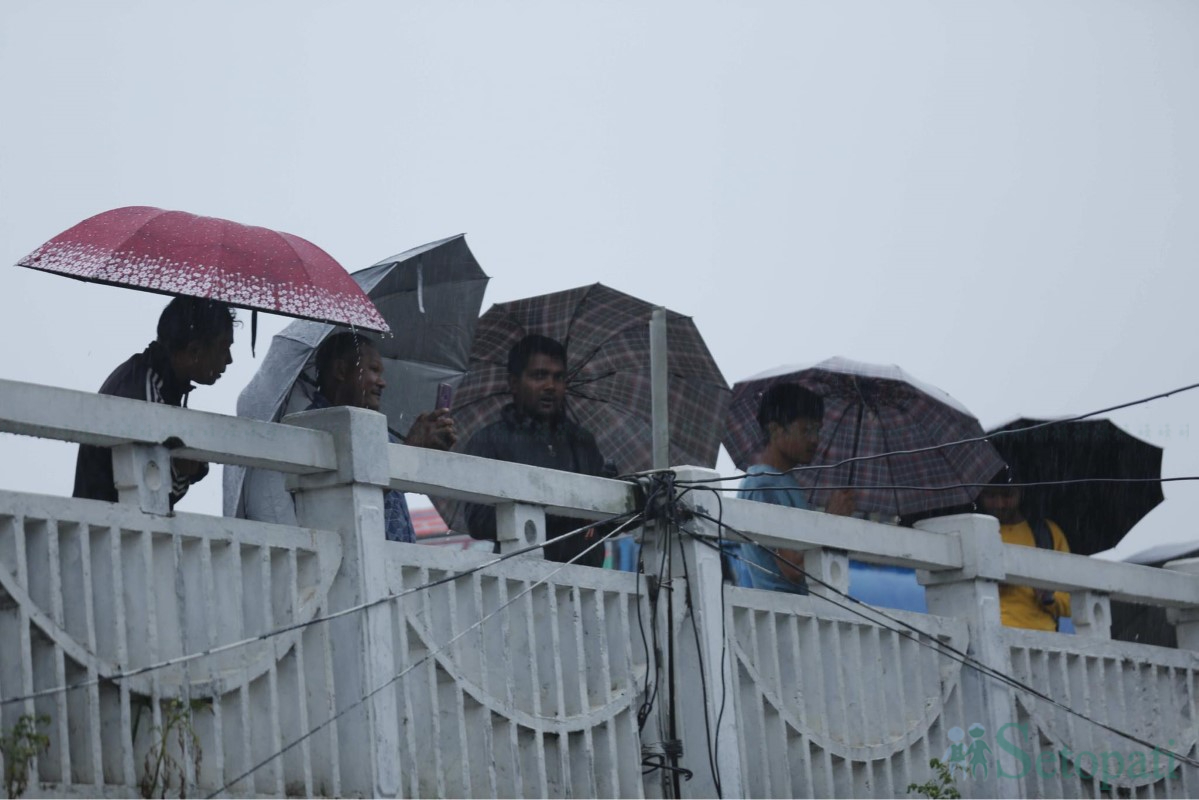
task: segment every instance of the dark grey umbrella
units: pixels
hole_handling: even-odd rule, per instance
[[[403,436],[419,414],[434,409],[437,385],[443,381],[457,387],[467,370],[471,344],[488,279],[461,234],[405,251],[352,275],[391,326],[392,336],[373,336],[383,359],[388,387],[383,396],[381,408],[393,432]],[[300,320],[276,335],[259,369],[238,399],[237,415],[274,422],[288,414],[308,409],[316,389],[315,351],[328,335],[348,328]],[[226,465],[224,472],[224,514],[241,515],[246,469]]]

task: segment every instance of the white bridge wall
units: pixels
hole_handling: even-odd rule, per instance
[[[546,509],[594,518],[635,511],[636,494],[628,484],[385,444],[378,415],[350,408],[314,412],[274,425],[0,380],[0,431],[114,445],[147,475],[116,504],[0,491],[0,699],[33,696],[0,706],[0,733],[9,733],[22,715],[46,715],[50,748],[34,760],[28,796],[135,796],[151,789],[156,742],[169,727],[174,760],[167,795],[294,796],[663,796],[660,774],[642,775],[642,754],[659,752],[670,733],[659,710],[674,705],[689,780],[680,782],[682,796],[715,796],[718,771],[725,796],[900,796],[934,776],[928,761],[945,755],[953,729],[983,724],[992,750],[987,772],[955,779],[963,796],[1195,796],[1199,771],[1161,755],[1159,771],[1104,768],[1079,754],[1119,754],[1128,761],[1145,748],[1030,693],[1004,685],[933,646],[948,646],[1096,720],[1195,759],[1199,578],[1185,571],[1155,570],[1001,545],[993,519],[971,516],[944,518],[913,530],[691,493],[684,502],[700,512],[687,527],[702,538],[717,535],[707,513],[768,542],[807,550],[808,568],[836,587],[848,583],[846,556],[921,568],[933,614],[889,612],[886,620],[823,589],[801,598],[722,586],[716,553],[689,537],[671,538],[654,526],[639,528],[647,565],[667,563],[667,580],[653,618],[645,576],[554,564],[526,554],[497,564],[491,554],[388,543],[382,535],[383,487],[500,503],[513,549]],[[177,455],[291,472],[302,528],[162,511],[151,462],[162,465],[168,436],[186,442]],[[996,587],[1001,580],[1073,591],[1079,636],[1003,629],[999,624]],[[1107,603],[1111,597],[1174,608],[1181,650],[1109,641]],[[674,633],[676,685],[654,670],[653,627]],[[654,711],[639,725],[646,686],[657,689]],[[1059,765],[1056,771],[1028,769],[1025,758]],[[1002,727],[1021,755],[997,744]],[[708,474],[681,467],[680,480]]]

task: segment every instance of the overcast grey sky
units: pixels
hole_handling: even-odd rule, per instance
[[[94,391],[114,366],[148,343],[164,298],[11,267],[40,243],[90,215],[123,205],[154,205],[285,230],[320,244],[351,271],[423,242],[463,231],[492,281],[485,304],[599,281],[694,317],[730,382],[776,365],[837,355],[898,365],[955,395],[989,427],[1018,416],[1080,413],[1199,380],[1193,320],[1199,255],[1199,5],[1191,2],[464,3],[310,2],[9,2],[0,3],[0,214],[0,377]],[[1199,392],[1118,413],[1117,423],[1165,447],[1164,474],[1199,474]],[[0,434],[0,488],[69,494],[75,447]],[[1121,550],[1198,536],[1199,486],[1173,483],[1163,504],[1134,530]],[[225,378],[191,397],[194,408],[230,413],[255,366],[244,329]],[[216,474],[190,493],[180,508],[220,513],[220,480]],[[262,317],[259,355],[286,319]]]

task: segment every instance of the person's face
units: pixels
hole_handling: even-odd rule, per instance
[[[557,419],[564,413],[566,389],[566,371],[564,362],[544,354],[534,354],[528,361],[522,374],[518,376],[509,376],[509,385],[515,405],[522,413],[539,420]]]
[[[819,440],[821,420],[799,417],[784,426],[771,424],[771,443],[782,456],[794,464],[809,464],[815,456]]]
[[[376,411],[380,409],[383,392],[387,385],[383,376],[384,368],[383,360],[377,350],[372,347],[362,346],[356,356],[352,353],[338,364],[339,389],[337,398],[330,398],[342,405],[348,405]]]
[[[1016,524],[1025,519],[1019,507],[1021,496],[1019,489],[1002,486],[986,486],[978,496],[979,509],[983,513],[996,517],[1001,524]]]
[[[211,386],[218,380],[232,361],[231,348],[233,344],[233,333],[231,327],[227,332],[213,339],[189,343],[187,353],[187,362],[190,374],[186,377],[192,382]]]

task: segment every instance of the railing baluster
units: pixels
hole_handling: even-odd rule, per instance
[[[508,579],[501,575],[494,578],[497,585],[497,608],[501,607],[505,609],[499,614],[501,638],[498,649],[499,659],[503,673],[508,679],[504,681],[504,693],[505,707],[510,710],[516,708],[516,699],[514,687],[517,677],[511,657],[511,652],[514,647],[509,603]],[[507,765],[511,771],[512,787],[503,786],[500,792],[505,795],[516,797],[524,797],[524,769],[519,737],[519,729],[515,720],[509,714],[506,725],[508,745],[511,755]]]
[[[74,526],[76,543],[75,548],[80,560],[81,593],[84,606],[82,614],[84,639],[89,652],[95,654],[100,653],[96,631],[96,621],[90,527],[84,522]],[[100,689],[98,684],[86,688],[86,739],[90,753],[91,784],[98,790],[104,785],[103,755],[101,740],[101,720]],[[93,663],[86,666],[86,680],[95,681],[98,673]]]
[[[467,698],[459,682],[450,674],[449,679],[450,690],[448,693],[452,699],[455,728],[454,732],[456,747],[448,748],[457,755],[452,761],[457,766],[459,773],[458,778],[461,782],[461,790],[457,793],[463,796],[473,796],[478,793],[472,791],[472,778],[470,760],[470,751],[465,708]],[[450,640],[468,627],[468,623],[461,623],[458,612],[458,583],[452,583],[443,586],[449,617],[449,623],[446,629],[446,641]],[[461,672],[465,671],[466,659],[466,644],[469,637],[465,636],[456,640],[445,652],[443,656]]]
[[[890,678],[894,673],[896,660],[889,658],[885,652],[879,626],[871,624],[865,630],[868,647],[863,648],[866,653],[864,665],[877,664],[881,672],[873,692],[881,711],[875,718],[881,720],[882,727],[888,736],[903,732],[903,726],[897,723],[902,721],[903,700],[896,691],[892,691]],[[889,756],[881,759],[884,777],[882,785],[897,791],[897,785],[892,764],[893,758]],[[865,727],[863,733],[869,732],[869,727]],[[867,699],[865,691],[862,698]]]
[[[420,797],[419,779],[421,758],[418,751],[417,730],[420,724],[413,700],[413,680],[407,676],[398,682],[397,687],[400,693],[403,717],[402,731],[407,748],[407,765],[408,793],[410,797]],[[413,660],[410,644],[411,631],[407,619],[407,605],[418,601],[408,597],[395,600],[391,605],[393,612],[393,627],[397,632],[397,643],[395,673],[398,674],[409,668]],[[409,568],[401,568],[396,572],[397,584],[393,591],[401,594],[407,590]]]
[[[794,795],[795,789],[791,774],[787,749],[789,733],[785,720],[786,704],[788,693],[784,685],[782,666],[779,657],[781,646],[779,639],[779,628],[781,624],[778,613],[768,612],[763,616],[767,622],[768,653],[761,663],[770,665],[774,685],[770,688],[774,690],[781,706],[773,717],[771,727],[775,729],[764,741],[770,767],[778,773],[771,781],[777,786],[785,786],[787,795]],[[709,680],[709,686],[714,685],[715,678]]]
[[[560,620],[558,602],[558,585],[547,581],[544,585],[547,597],[551,647],[550,653],[561,654],[562,648],[560,638]],[[554,718],[560,722],[566,717],[564,678],[561,657],[551,659],[554,684],[553,688],[555,701]],[[561,792],[565,794],[571,783],[569,736],[564,733],[557,734],[558,748],[559,778],[561,782]]]
[[[479,720],[482,730],[484,753],[493,755],[483,759],[483,766],[486,771],[488,795],[493,798],[498,797],[497,772],[495,753],[494,723],[490,712],[486,708],[480,709]],[[485,697],[494,697],[490,669],[488,668],[490,649],[487,644],[489,637],[494,641],[497,627],[494,622],[480,624],[476,630],[476,652],[479,665],[480,685]],[[486,604],[483,584],[485,580],[494,586],[497,578],[476,573],[471,578],[471,587],[475,609],[474,620],[481,620],[493,611]],[[505,629],[506,613],[500,612],[501,626]],[[505,685],[510,683],[509,673],[503,673]],[[501,646],[508,640],[504,637],[500,639]]]
[[[634,635],[641,637],[641,627],[634,633],[630,617],[634,615],[641,617],[648,612],[642,607],[646,602],[645,596],[636,592],[619,596],[621,638],[623,643],[623,661],[620,672],[632,683],[636,675]],[[612,793],[616,796],[644,796],[644,782],[640,773],[640,741],[636,713],[629,712],[623,715],[625,721],[618,733],[629,745],[629,751],[635,753],[636,770],[629,781],[619,785],[618,790]],[[643,681],[636,689],[635,697],[643,697],[644,685]],[[638,587],[644,584],[644,576],[633,579]],[[613,770],[623,775],[628,771],[619,771],[614,763]],[[644,666],[648,674],[649,666],[648,661]],[[729,713],[733,713],[734,708],[730,708]],[[646,655],[642,649],[642,656]]]
[[[584,609],[579,586],[570,586],[569,593],[575,643],[576,662],[577,667],[571,677],[578,685],[579,714],[586,714],[591,706],[588,682],[588,673],[593,663],[588,660],[584,642]],[[595,743],[591,726],[583,729],[583,744],[582,759],[585,765],[586,796],[595,797],[599,795],[596,781],[595,752]]]
[[[894,711],[897,730],[901,732],[906,728],[905,709],[909,708],[909,697],[904,664],[906,660],[904,656],[905,643],[910,641],[895,631],[887,631],[886,641],[889,645],[888,649],[892,656],[889,660],[894,676],[892,687],[895,693],[896,701],[891,705]],[[899,779],[897,781],[893,765],[890,771],[891,788],[896,791],[901,787],[905,788],[913,775],[911,756],[912,748],[904,748],[890,761],[899,760]],[[937,697],[944,696],[939,691]]]
[[[597,663],[600,670],[601,703],[607,704],[612,698],[613,692],[611,653],[611,631],[608,626],[607,605],[610,599],[617,599],[619,595],[598,589],[595,593],[596,621],[596,636],[591,639],[596,643],[594,661],[588,656],[588,663]],[[603,736],[605,755],[607,759],[607,770],[603,769],[603,764],[594,766],[595,796],[616,796],[620,794],[617,766],[618,758],[617,723],[615,718],[609,718],[603,725]]]
[[[205,609],[202,636],[203,648],[208,649],[219,644],[218,621],[221,617],[214,574],[211,540],[204,538],[199,541],[199,589],[201,607]],[[209,712],[211,716],[209,743],[205,746],[201,774],[196,780],[200,785],[218,787],[224,782],[225,768],[225,754],[223,724],[223,709],[219,692],[214,691]],[[213,658],[200,661],[204,679],[210,679],[219,671],[219,665]]]
[[[429,657],[422,671],[425,677],[430,704],[430,721],[432,728],[431,743],[437,796],[444,797],[448,794],[442,756],[443,735],[442,730],[436,657]],[[430,652],[440,647],[453,635],[452,631],[442,639],[437,636],[438,626],[431,605],[431,590],[425,590],[418,595],[422,604],[425,627],[430,638],[429,644]],[[430,582],[432,576],[430,570],[421,570],[421,584]]]
[[[322,718],[319,722],[324,722],[332,718],[337,712],[337,693],[333,661],[332,638],[330,632],[330,623],[322,623],[309,630],[315,630],[322,674],[325,699],[321,704]],[[337,723],[325,725],[324,733],[327,737],[327,756],[329,765],[330,781],[329,792],[333,797],[342,796],[341,770],[341,752],[340,735]],[[323,610],[328,610],[326,605]]]
[[[295,724],[300,732],[311,730],[308,708],[308,695],[306,673],[305,632],[296,635],[293,648],[288,656],[294,675],[294,684],[288,688],[295,693],[293,703],[284,703],[283,708],[290,708],[290,714],[294,714]],[[285,551],[288,596],[287,601],[292,622],[300,618],[301,604],[299,586],[301,578],[299,555],[292,546]],[[312,739],[307,737],[299,746],[298,758],[303,791],[306,796],[313,796]],[[292,729],[288,735],[294,738],[296,731]],[[289,795],[293,790],[288,786],[284,786]]]
[[[1186,698],[1188,713],[1184,718],[1192,720],[1197,720],[1196,693],[1196,670],[1189,666],[1181,669],[1183,679],[1186,689]],[[1196,769],[1184,766],[1179,769],[1182,777],[1182,796],[1187,797],[1194,797],[1196,794],[1194,781],[1196,776]],[[1121,719],[1128,719],[1127,714],[1122,714]],[[1123,668],[1123,662],[1119,661],[1121,672]],[[1127,692],[1122,692],[1122,699]]]
[[[118,526],[110,526],[109,531],[109,555],[112,567],[113,633],[115,640],[115,660],[118,665],[129,665],[128,632],[125,602],[126,592],[124,577],[124,530]],[[122,680],[118,683],[120,723],[116,738],[119,743],[124,784],[130,788],[136,785],[134,758],[136,744],[132,737],[132,700],[128,682]]]
[[[253,766],[263,753],[252,735],[253,723],[250,678],[250,648],[242,647],[238,653],[241,662],[240,677],[237,694],[238,733],[240,737],[240,753],[242,761],[238,771],[243,772]],[[235,636],[239,640],[258,632],[250,627],[247,617],[248,611],[245,596],[245,562],[247,558],[246,549],[253,551],[258,547],[246,548],[239,544],[234,546],[232,553],[232,573],[231,587],[233,594],[233,607],[236,613]],[[250,774],[240,781],[239,792],[252,793],[257,791],[258,783],[256,774]]]
[[[769,739],[765,724],[765,719],[768,708],[766,701],[761,696],[762,686],[752,686],[755,699],[753,706],[754,722],[758,739],[750,748],[757,753],[759,764],[759,773],[763,788],[761,792],[762,796],[772,797],[776,795],[773,789],[769,748]],[[762,613],[755,610],[747,610],[747,616],[752,659],[755,664],[764,663],[759,636],[759,620]],[[755,789],[751,794],[758,794]]]
[[[265,691],[268,714],[268,728],[271,753],[279,753],[283,744],[283,736],[281,728],[279,696],[278,660],[276,656],[279,651],[278,639],[267,643],[267,647],[272,653],[267,671]],[[258,563],[260,579],[260,601],[263,615],[262,623],[264,631],[275,629],[277,625],[274,610],[274,597],[272,561],[272,548],[267,545],[259,549]],[[276,795],[284,794],[284,758],[274,758],[268,766]]]
[[[811,707],[812,690],[821,691],[818,686],[806,686],[809,680],[805,666],[808,659],[805,659],[802,644],[801,621],[807,619],[796,614],[789,614],[787,618],[793,663],[796,675],[797,696],[798,702],[796,712],[797,718],[810,725],[811,721],[808,711]],[[812,752],[813,744],[806,725],[796,732],[799,749],[799,785],[793,779],[792,788],[794,796],[815,797]]]
[[[543,714],[539,662],[541,651],[536,635],[534,621],[533,592],[530,584],[527,580],[522,583],[523,598],[521,598],[526,626],[531,680],[533,716],[540,719]],[[538,780],[540,784],[537,794],[541,796],[547,796],[551,793],[549,785],[545,749],[544,735],[538,727],[534,732],[534,756]]]
[[[172,536],[169,541],[171,548],[171,570],[174,586],[174,627],[179,637],[178,654],[192,653],[187,601],[187,588],[185,584],[185,568],[183,556],[183,541],[181,536]],[[182,771],[180,793],[188,793],[186,789],[193,788],[199,777],[195,773],[193,743],[185,736],[181,745],[181,765]],[[178,700],[183,706],[186,726],[195,726],[192,719],[191,686],[191,664],[186,662],[180,666],[180,696]]]
[[[31,625],[28,609],[21,605],[18,609],[17,620],[19,643],[19,683],[21,693],[26,695],[34,691],[34,676]],[[16,532],[15,553],[17,571],[16,583],[30,593],[30,583],[27,541],[29,534],[29,519],[23,515],[14,516],[14,528]],[[30,777],[42,778],[41,759],[35,752],[30,761],[29,772]],[[30,716],[36,716],[37,710],[34,700],[28,699],[22,703],[23,713]]]
[[[65,623],[63,614],[61,564],[57,521],[52,519],[44,521],[45,549],[42,554],[45,559],[45,576],[47,580],[51,615],[54,624],[61,629]],[[51,737],[50,753],[57,751],[58,757],[59,780],[64,783],[72,782],[71,757],[71,715],[68,709],[67,692],[58,692],[49,699],[55,708],[50,724],[57,729],[57,735]],[[56,686],[62,686],[67,684],[64,654],[61,647],[56,641],[49,645],[48,655],[52,675],[47,683]],[[43,666],[38,672],[45,677],[46,671]]]
[[[157,572],[155,566],[153,532],[148,529],[142,529],[137,533],[141,558],[138,567],[144,576],[143,597],[146,613],[144,634],[146,643],[145,656],[146,663],[154,663],[160,659],[156,592]],[[159,671],[150,672],[151,696],[151,728],[146,732],[152,736],[153,730],[162,731],[164,724],[162,709],[161,683]]]
[[[808,662],[813,668],[806,671],[815,689],[819,718],[823,726],[822,732],[828,737],[832,733],[828,686],[824,665],[825,652],[822,629],[826,624],[816,617],[806,617],[801,623],[806,639],[803,650],[810,654]],[[820,747],[821,770],[825,781],[824,796],[833,797],[837,792],[831,753],[827,747]],[[814,760],[811,767],[815,770]]]

